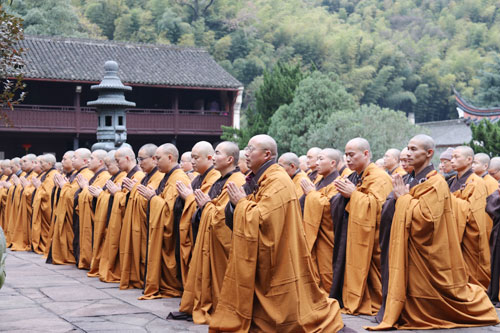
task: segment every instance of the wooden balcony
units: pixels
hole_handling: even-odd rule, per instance
[[[126,121],[128,134],[141,135],[155,134],[176,135],[218,135],[222,134],[221,125],[232,126],[232,112],[218,111],[154,109],[128,109]],[[14,111],[8,110],[6,112],[13,126],[0,124],[0,132],[12,131],[21,132],[82,133],[91,134],[96,132],[97,126],[97,115],[94,108],[86,107],[37,105],[15,105]]]

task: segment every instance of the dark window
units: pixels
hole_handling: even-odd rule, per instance
[[[102,126],[101,125],[101,117],[98,117],[98,127]]]
[[[112,126],[112,116],[105,116],[105,126],[110,127]]]
[[[118,119],[118,124],[119,126],[123,126],[123,116],[119,116]]]

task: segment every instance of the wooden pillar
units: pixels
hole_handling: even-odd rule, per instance
[[[74,102],[75,114],[75,128],[76,136],[74,139],[74,149],[78,149],[79,133],[80,135],[81,127],[81,117],[80,96],[82,87],[78,85],[75,88]]]
[[[178,90],[175,90],[174,97],[174,103],[173,107],[174,111],[174,134],[176,135],[178,134],[179,122],[179,94]]]

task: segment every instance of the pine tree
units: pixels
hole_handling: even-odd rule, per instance
[[[492,157],[500,155],[500,125],[497,123],[493,123],[489,120],[483,119],[478,125],[471,123],[472,139],[469,143],[469,146],[473,149],[475,153],[486,153]]]

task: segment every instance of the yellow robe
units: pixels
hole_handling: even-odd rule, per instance
[[[498,324],[499,320],[495,309],[480,286],[468,282],[468,277],[461,251],[460,242],[452,210],[451,196],[446,182],[435,170],[427,174],[426,181],[413,187],[410,192],[397,200],[391,231],[389,257],[389,288],[383,321],[376,327],[368,328],[372,330],[405,329],[429,329],[482,326]]]
[[[302,179],[306,179],[306,180],[310,181],[310,180],[306,173],[302,171],[299,171],[298,173],[293,176],[292,180],[295,186],[295,190],[298,198],[301,198],[304,194],[301,184]]]
[[[185,283],[188,273],[189,263],[191,259],[192,249],[194,243],[191,222],[193,216],[197,208],[194,194],[191,194],[185,199],[183,212],[179,224],[179,231],[180,253],[181,261],[180,265],[182,277],[182,282]],[[199,175],[191,181],[191,186],[193,190],[200,189],[206,194],[207,194],[214,182],[220,177],[220,173],[212,167],[206,171],[204,175]]]
[[[201,215],[199,229],[195,245],[193,251],[193,255],[189,266],[188,277],[185,285],[180,307],[180,311],[192,314],[193,322],[197,324],[208,324],[211,316],[216,307],[222,286],[222,282],[226,269],[231,244],[232,232],[225,222],[225,209],[229,201],[229,197],[227,193],[227,182],[232,182],[241,187],[245,182],[245,176],[240,172],[237,171],[228,177],[220,194],[204,206]]]
[[[7,196],[6,211],[7,227],[5,231],[6,241],[6,246],[11,248],[16,227],[17,219],[17,214],[19,210],[20,197],[20,193],[23,189],[22,185],[13,185],[8,189]],[[22,171],[18,177],[23,177],[27,176],[27,172]]]
[[[497,180],[487,173],[482,177],[484,181],[487,188],[487,195],[489,196],[494,192],[499,190],[499,184]],[[488,241],[490,238],[491,233],[493,226],[493,221],[489,215],[487,213],[486,218],[486,228]]]
[[[76,264],[73,248],[74,233],[73,226],[73,217],[75,205],[75,194],[80,189],[75,176],[72,182],[68,182],[62,187],[58,203],[55,211],[54,232],[52,236],[51,253],[51,263],[56,264]],[[93,172],[86,167],[84,167],[78,171],[78,175],[81,175],[88,180],[93,177]]]
[[[33,201],[32,226],[32,233],[31,242],[33,251],[39,254],[43,254],[48,245],[52,210],[51,203],[51,197],[54,186],[54,175],[58,172],[54,169],[50,169],[43,177],[43,181],[36,191]]]
[[[99,277],[99,265],[104,245],[109,215],[111,211],[114,196],[113,198],[108,190],[104,188],[95,201],[94,220],[93,245],[91,263],[89,272],[86,274],[90,277]],[[115,184],[120,187],[124,177],[126,176],[126,172],[120,172],[109,179]]]
[[[143,284],[146,258],[148,229],[147,222],[147,215],[149,202],[138,192],[136,185],[130,193],[126,208],[120,235],[120,265],[121,269],[120,280],[120,289],[139,288],[143,288]],[[140,182],[144,185],[150,187],[156,190],[164,174],[156,170],[155,174],[148,175]]]
[[[188,176],[179,168],[172,170],[165,184],[162,192],[155,196],[150,200],[149,213],[149,228],[148,247],[146,279],[144,289],[144,295],[139,299],[150,299],[166,297],[178,297],[181,295],[182,281],[180,266],[181,257],[176,255],[176,250],[179,250],[179,239],[177,238],[180,233],[179,227],[175,225],[175,220],[176,214],[182,214],[179,207],[179,211],[174,213],[174,209],[178,196],[178,192],[176,188],[176,181],[182,181],[187,187],[191,184]],[[176,217],[180,220],[180,215]]]
[[[302,225],[301,211],[293,183],[288,175],[278,164],[268,161],[261,168],[255,176],[257,186],[248,188],[249,195],[238,202],[234,210],[232,242],[227,269],[225,274],[217,307],[210,321],[210,332],[246,332],[250,331],[275,332],[336,332],[343,328],[343,324],[338,303],[321,290],[316,283]]]
[[[482,286],[487,291],[490,279],[490,252],[487,225],[486,203],[487,189],[483,179],[472,172],[467,178],[465,182],[464,187],[452,193],[452,199],[454,215],[457,220],[458,234],[462,247],[462,251],[470,281],[471,282]]]
[[[95,215],[93,207],[93,200],[94,198],[88,190],[88,188],[84,188],[81,192],[78,197],[79,234],[78,245],[79,243],[79,250],[77,262],[77,267],[80,269],[90,269],[91,260],[92,258],[93,234]],[[106,170],[99,170],[89,182],[89,186],[94,186],[102,188],[111,176]]]
[[[353,171],[350,169],[344,166],[344,167],[339,170],[340,176],[343,178],[347,177],[352,174]]]
[[[6,213],[6,209],[7,195],[8,189],[7,189],[3,187],[1,188],[0,189],[0,226],[4,231],[6,233],[7,226]],[[4,174],[0,179],[0,181],[9,181],[10,177],[5,176]]]
[[[407,174],[405,170],[399,165],[393,170],[391,171],[393,172],[389,172],[389,175],[393,175],[398,174],[402,176],[406,175]]]
[[[123,218],[125,214],[130,193],[127,189],[121,189],[123,190],[114,194],[105,237],[99,265],[99,277],[101,281],[119,283],[120,281],[121,270],[120,259],[120,241]],[[137,166],[127,175],[127,178],[140,182],[144,179],[145,175]]]

